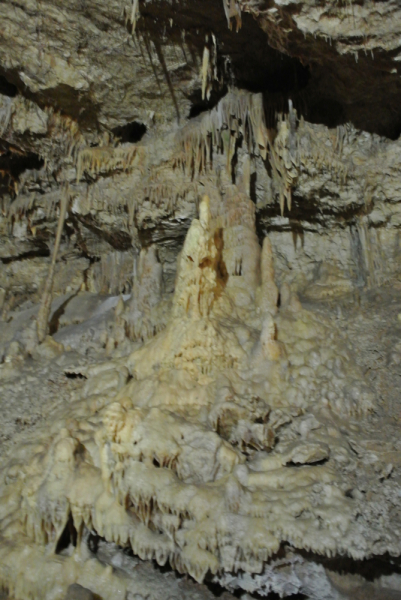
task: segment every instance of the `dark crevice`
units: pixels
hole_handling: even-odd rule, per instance
[[[71,372],[67,371],[63,373],[67,378],[72,379],[87,379],[87,377],[81,373]]]
[[[86,542],[90,551],[95,554],[96,554],[98,550],[99,544],[102,541],[106,541],[105,539],[98,535],[96,531],[89,531],[91,532],[87,532],[87,535]]]
[[[303,65],[299,59],[291,57],[271,47],[267,36],[250,14],[242,13],[242,28],[236,34],[229,30],[223,6],[210,0],[206,0],[199,5],[188,3],[180,6],[178,11],[175,1],[171,4],[165,1],[156,4],[148,3],[141,11],[141,18],[137,24],[137,34],[149,44],[150,40],[158,48],[167,27],[169,42],[175,45],[186,57],[186,62],[189,68],[198,70],[201,65],[206,38],[214,33],[216,46],[213,52],[216,62],[219,81],[211,81],[212,87],[210,101],[202,100],[200,90],[196,91],[191,101],[192,105],[189,116],[193,118],[205,110],[212,108],[221,96],[225,94],[226,87],[233,85],[254,92],[264,92],[266,96],[277,95],[277,106],[288,103],[288,98],[297,96],[307,86],[310,79],[309,66]],[[182,42],[182,34],[185,30],[185,51]]]
[[[238,81],[239,87],[244,87],[254,93],[263,92],[265,96],[271,95],[283,99],[287,97],[291,97],[291,94],[297,94],[306,87],[310,79],[310,74],[309,67],[302,65],[299,61],[292,59],[292,61],[282,61],[281,68],[276,68],[274,79],[269,72],[263,73],[256,82]]]
[[[57,543],[55,554],[59,554],[68,549],[71,545],[75,547],[77,542],[77,532],[74,525],[72,515],[70,514],[66,525]]]
[[[258,209],[256,215],[256,226],[258,234],[263,239],[267,232],[274,231],[294,231],[298,233],[303,233],[304,229],[302,223],[308,222],[308,226],[321,225],[327,228],[334,220],[338,226],[345,227],[356,222],[356,219],[369,213],[371,209],[369,207],[352,204],[338,210],[331,207],[322,208],[322,204],[315,200],[301,198],[294,195],[292,201],[292,206],[290,212],[286,206],[282,215],[289,220],[287,224],[278,224],[271,223],[271,219],[281,217],[281,213],[278,198],[275,203]]]
[[[324,557],[301,550],[297,550],[303,557],[309,561],[321,564],[331,571],[341,574],[359,575],[369,583],[383,576],[390,576],[394,574],[401,575],[401,557],[391,557],[388,553],[381,556],[363,560],[352,559],[347,556],[331,558]]]
[[[228,89],[226,85],[225,85],[218,90],[213,89],[210,94],[210,99],[202,99],[202,93],[200,89],[197,90],[190,95],[188,99],[191,103],[190,111],[188,116],[189,120],[198,116],[203,112],[213,109],[218,103],[227,93]]]
[[[342,575],[359,575],[367,582],[371,582],[383,576],[401,575],[401,557],[394,558],[387,554],[369,559],[363,560],[357,560],[344,556],[329,558],[297,548],[296,553],[306,561],[319,564],[329,571],[335,572]],[[209,571],[204,578],[203,585],[208,588],[214,597],[218,598],[223,596],[227,589],[237,598],[243,597],[245,591],[233,583],[224,588]],[[155,570],[162,574],[173,574],[178,580],[187,577],[187,575],[178,573],[167,560],[166,565],[159,565],[156,560],[142,561],[132,550],[129,543],[126,547],[118,546],[127,556],[138,559],[142,562],[150,562]],[[71,514],[68,522],[58,542],[56,552],[58,554],[65,550],[71,545],[76,546],[77,540],[77,532],[74,526]],[[84,528],[83,539],[92,553],[96,555],[100,550],[101,544],[108,544],[108,542],[94,530]],[[289,549],[291,553],[295,550],[289,545],[283,543],[277,552],[271,557],[271,561],[282,560],[286,558]],[[306,600],[307,596],[301,593],[290,596],[294,600]],[[252,597],[258,600],[266,597],[264,593],[252,592]],[[268,596],[269,600],[277,600],[281,597],[272,591]],[[241,576],[241,571],[236,574]],[[282,566],[286,564],[282,562]]]
[[[204,584],[209,590],[213,595],[214,597],[218,598],[222,596],[227,590],[222,586],[218,583],[214,581],[213,582],[210,576],[210,580],[208,580],[207,575],[205,581],[204,579]],[[243,592],[241,589],[241,594],[242,596]],[[234,596],[236,595],[234,592]]]
[[[27,170],[40,170],[44,165],[44,160],[37,154],[30,152],[26,153],[15,148],[3,140],[0,141],[0,171],[7,172],[14,180],[18,181],[20,175]]]
[[[311,466],[315,467],[316,466],[320,466],[324,465],[328,462],[329,458],[323,458],[323,459],[313,462],[312,461],[308,463],[302,463],[290,461],[285,464],[286,467],[293,467],[298,468]]]
[[[250,197],[252,201],[253,201],[255,205],[257,204],[257,200],[256,187],[257,176],[256,172],[251,174],[250,179]]]
[[[0,75],[0,94],[10,97],[15,97],[18,93],[18,88],[7,80],[3,75]]]
[[[43,247],[23,253],[20,255],[8,257],[0,257],[1,264],[8,264],[14,262],[22,261],[28,259],[40,257],[46,257],[50,256],[50,252],[47,247],[43,246]]]
[[[152,564],[155,570],[156,570],[163,574],[168,573],[174,573],[174,575],[178,578],[183,578],[185,575],[177,573],[171,566],[169,562],[168,563],[167,561],[165,565],[159,565],[156,560],[152,560]]]
[[[310,78],[306,87],[308,101],[306,113],[302,113],[306,120],[322,123],[351,122],[358,129],[381,135],[396,140],[401,128],[401,91],[398,71],[390,51],[377,49],[372,53],[359,51],[355,57],[352,52],[339,54],[336,44],[331,45],[324,37],[305,33],[299,29],[293,16],[300,8],[294,3],[279,9],[280,17],[280,27],[273,24],[261,15],[258,19],[268,38],[269,44],[295,58],[310,69]],[[360,46],[362,41],[360,37],[345,36],[345,44]],[[323,107],[326,102],[332,106]],[[400,50],[394,49],[396,55]]]
[[[77,219],[88,229],[94,233],[99,237],[107,242],[116,250],[130,250],[132,247],[132,242],[131,237],[128,233],[118,230],[111,232],[106,231],[97,226],[90,215],[76,215]]]
[[[133,121],[124,125],[116,127],[111,132],[119,139],[120,143],[138,143],[143,137],[146,133],[147,129],[146,125],[142,123],[137,121]]]
[[[289,101],[291,101],[293,107],[296,111],[299,119],[302,116],[305,120],[311,123],[323,125],[329,128],[335,128],[350,121],[348,117],[344,104],[335,99],[316,93],[312,93],[311,89],[305,87],[300,90],[295,88],[287,93],[271,93],[264,90],[264,106],[267,126],[270,128],[276,128],[277,119],[279,115],[288,115],[289,109]]]
[[[340,103],[335,100],[328,98],[320,98],[313,104],[307,112],[308,121],[312,123],[325,125],[330,128],[334,128],[347,122],[345,109]]]
[[[64,313],[67,306],[73,298],[77,296],[80,290],[78,289],[76,293],[71,295],[70,297],[65,300],[53,314],[50,320],[49,325],[49,334],[53,335],[58,332],[59,324],[59,320]]]

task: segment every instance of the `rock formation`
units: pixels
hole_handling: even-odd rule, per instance
[[[401,377],[400,125],[399,46],[401,11],[396,1],[347,2],[226,0],[174,5],[157,1],[118,3],[4,1],[0,6],[0,260],[0,448],[0,583],[7,599],[26,600],[91,598],[133,600],[287,597],[329,600],[348,598],[401,598],[401,461],[399,384]]]

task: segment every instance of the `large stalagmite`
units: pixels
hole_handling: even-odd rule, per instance
[[[134,552],[139,558],[165,563],[202,581],[206,575],[233,572],[261,573],[264,563],[285,544],[330,556],[336,553],[360,559],[371,554],[371,528],[353,519],[356,502],[346,495],[348,466],[352,460],[352,451],[343,440],[345,423],[336,425],[331,414],[341,421],[355,414],[363,418],[372,407],[372,393],[367,389],[354,398],[346,389],[362,376],[346,350],[336,346],[328,325],[305,310],[291,292],[283,292],[283,305],[277,314],[278,293],[274,281],[271,244],[266,237],[261,252],[254,230],[254,203],[233,185],[215,207],[206,195],[199,205],[199,219],[193,220],[180,254],[171,311],[165,328],[126,358],[112,359],[79,370],[87,381],[76,392],[74,401],[54,415],[49,426],[15,450],[2,472],[2,535],[0,577],[12,594],[30,587],[17,565],[27,548],[32,548],[32,561],[43,561],[43,552],[54,553],[68,530],[76,531],[74,556],[79,556],[84,573],[88,531]],[[160,301],[160,278],[154,253],[141,254],[137,275],[145,292],[142,311]],[[75,581],[76,575],[60,563],[47,581],[63,572],[64,586]],[[399,538],[388,531],[387,548],[397,552]],[[337,370],[344,358],[349,363],[345,379]],[[43,591],[39,584],[29,590],[34,598],[42,597]],[[117,580],[101,597],[112,597],[116,592]],[[286,436],[277,436],[284,424],[288,424]],[[318,392],[325,381],[325,397]]]

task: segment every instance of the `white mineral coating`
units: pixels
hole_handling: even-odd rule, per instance
[[[93,531],[109,543],[131,548],[138,558],[169,565],[201,582],[207,573],[260,573],[283,544],[330,557],[337,554],[358,558],[371,556],[373,543],[396,554],[400,537],[383,521],[379,540],[367,516],[355,520],[355,510],[365,499],[347,494],[356,452],[366,465],[382,464],[374,449],[362,450],[363,428],[349,429],[349,423],[366,421],[376,401],[350,351],[324,316],[299,307],[293,311],[290,292],[279,312],[272,299],[278,299],[270,241],[264,241],[261,264],[259,247],[255,248],[252,222],[240,223],[250,201],[241,193],[229,196],[230,213],[213,213],[210,199],[204,196],[199,209],[200,218],[192,222],[178,262],[175,291],[165,328],[125,357],[113,358],[119,347],[106,348],[110,358],[67,369],[70,374],[83,378],[69,401],[56,410],[43,428],[36,429],[29,440],[19,442],[2,471],[2,550],[6,567],[0,571],[4,585],[18,596],[43,594],[42,584],[21,573],[13,556],[29,547],[36,571],[50,565],[46,580],[49,591],[56,583],[62,593],[74,580],[96,593],[102,584],[102,597],[111,597],[132,584],[99,564],[91,575],[85,552],[86,532]],[[115,323],[131,310],[146,312],[162,303],[160,266],[153,249],[141,253],[135,276],[142,283],[133,289],[128,310],[121,297],[114,309]],[[230,231],[243,231],[241,269],[224,266],[230,251],[219,240],[228,239],[222,221]],[[64,531],[73,525],[77,534],[75,558],[46,558],[43,548],[58,549]],[[66,350],[49,336],[33,357],[46,363]],[[239,326],[254,340],[252,345],[241,344],[236,332]],[[240,290],[247,289],[250,301],[244,306]],[[381,477],[389,477],[391,470],[381,467]],[[10,362],[15,351],[12,341],[9,348]]]

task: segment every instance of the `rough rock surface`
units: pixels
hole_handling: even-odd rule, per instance
[[[400,446],[401,319],[400,204],[401,113],[400,56],[401,10],[398,1],[232,0],[172,3],[168,1],[6,0],[0,3],[0,403],[0,585],[15,600],[90,597],[134,600],[167,598],[306,597],[312,600],[401,597],[400,560],[401,475]]]

